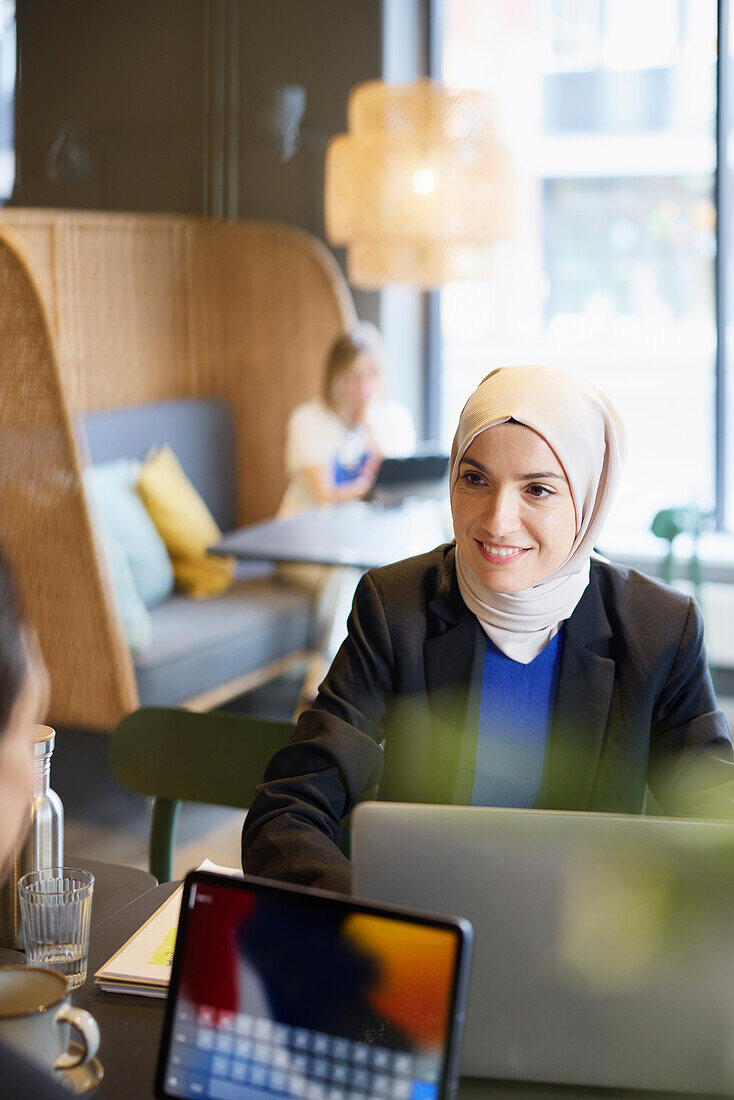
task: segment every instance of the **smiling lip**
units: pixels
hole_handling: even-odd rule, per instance
[[[484,560],[496,565],[505,565],[516,561],[527,552],[528,548],[511,547],[485,543],[477,539],[475,541]]]

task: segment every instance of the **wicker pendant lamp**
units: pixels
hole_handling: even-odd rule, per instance
[[[349,133],[333,136],[327,148],[325,183],[325,215],[327,236],[333,244],[347,246],[348,279],[354,285],[373,289],[389,282],[405,282],[428,288],[450,280],[486,278],[490,275],[493,244],[511,233],[509,154],[494,140],[490,97],[478,92],[447,90],[426,79],[407,86],[389,86],[378,80],[356,86],[350,94],[348,109]]]

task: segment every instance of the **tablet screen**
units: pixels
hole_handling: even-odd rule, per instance
[[[185,887],[157,1085],[159,1096],[224,1100],[278,1100],[292,1097],[307,1100],[438,1100],[444,1095],[454,1062],[456,1021],[462,1018],[469,931],[465,923],[417,916],[315,891],[195,873]]]

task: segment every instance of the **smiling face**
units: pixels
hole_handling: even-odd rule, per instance
[[[560,462],[546,441],[536,432],[520,424],[506,422],[483,431],[474,439],[460,461],[457,481],[452,491],[451,502],[455,536],[466,562],[483,585],[494,592],[510,594],[531,588],[554,572],[569,556],[576,534],[576,514],[569,484]]]

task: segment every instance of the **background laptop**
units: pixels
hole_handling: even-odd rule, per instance
[[[185,882],[156,1082],[156,1096],[221,1100],[347,1100],[376,1097],[386,1100],[441,1100],[453,1096],[471,950],[471,929],[466,921],[355,901],[344,896],[247,877],[240,879],[194,871]]]
[[[445,480],[448,468],[449,459],[447,455],[429,448],[420,450],[411,456],[401,457],[386,457],[382,461],[369,497],[386,505],[395,505],[400,503],[407,497],[443,498],[447,492]]]
[[[452,911],[468,916],[476,933],[461,1073],[533,1081],[699,1092],[731,1092],[734,1088],[734,825],[611,815],[362,802],[353,815],[353,888],[358,895],[391,902]]]

